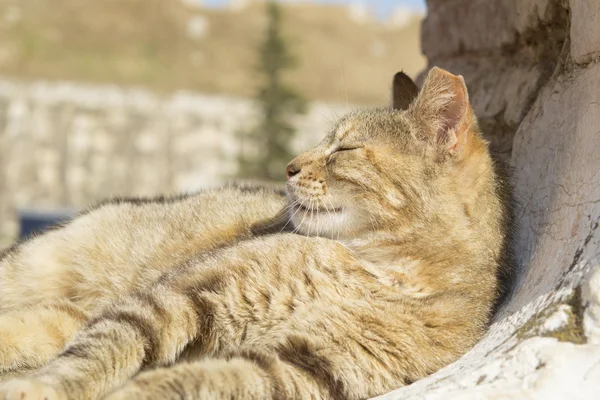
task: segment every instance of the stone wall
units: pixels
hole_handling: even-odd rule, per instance
[[[541,87],[557,72],[568,51],[567,43],[569,22],[569,6],[567,2],[550,0],[428,0],[429,12],[423,24],[422,36],[423,50],[429,61],[430,66],[437,65],[463,75],[470,91],[470,98],[477,114],[482,128],[490,137],[494,150],[510,159],[513,138],[518,127],[533,103]]]
[[[429,12],[423,26],[423,49],[431,65],[439,65],[465,77],[473,105],[494,148],[512,162],[518,200],[516,250],[518,261],[518,277],[513,293],[496,316],[488,334],[475,348],[457,362],[419,382],[381,397],[387,399],[596,399],[600,392],[600,187],[600,2],[596,0],[428,0]]]
[[[57,83],[37,82],[25,84],[0,79],[0,234],[15,235],[15,208],[78,208],[108,196],[121,195],[148,195],[196,190],[201,187],[217,185],[234,176],[237,168],[236,158],[240,150],[238,132],[252,124],[256,116],[251,102],[244,99],[179,92],[169,96],[160,96],[143,90],[118,88],[109,86],[89,86],[67,82]],[[294,146],[298,150],[314,145],[324,134],[330,123],[349,108],[327,104],[313,104],[309,113],[295,121],[299,131]]]

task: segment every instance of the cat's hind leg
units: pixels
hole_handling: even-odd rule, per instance
[[[125,381],[133,376],[145,365],[162,365],[172,363],[191,340],[198,337],[198,329],[209,324],[210,318],[200,313],[186,295],[175,292],[169,294],[169,288],[159,285],[143,293],[132,294],[109,306],[95,316],[73,336],[65,350],[46,365],[23,378],[8,380],[0,384],[0,400],[42,400],[67,399],[76,400],[101,398],[105,393],[122,385]],[[200,303],[208,307],[208,303]]]
[[[61,352],[71,338],[89,319],[89,314],[69,300],[58,300],[53,302],[43,303],[20,310],[14,310],[0,315],[0,375],[8,371],[26,370],[43,366]]]

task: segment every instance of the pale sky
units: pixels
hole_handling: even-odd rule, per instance
[[[362,3],[374,7],[378,15],[384,16],[392,9],[399,5],[403,5],[409,8],[421,11],[425,11],[425,0],[353,0],[312,0],[316,2],[329,3],[339,3],[343,4]],[[218,6],[227,3],[228,0],[204,0],[203,4],[210,6]]]

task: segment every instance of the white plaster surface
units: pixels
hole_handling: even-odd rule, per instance
[[[600,2],[597,0],[571,0],[570,3],[573,20],[577,22],[571,25],[571,53],[575,61],[579,63],[587,63],[600,56]]]
[[[589,343],[600,345],[600,270],[599,268],[582,287],[582,299],[585,307],[583,325],[585,334]]]

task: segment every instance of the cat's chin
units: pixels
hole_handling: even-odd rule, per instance
[[[314,235],[335,238],[340,236],[340,234],[346,230],[345,228],[348,224],[349,215],[347,210],[342,208],[312,208],[297,204],[291,212],[291,219],[293,224],[298,232],[303,234],[312,236]]]

